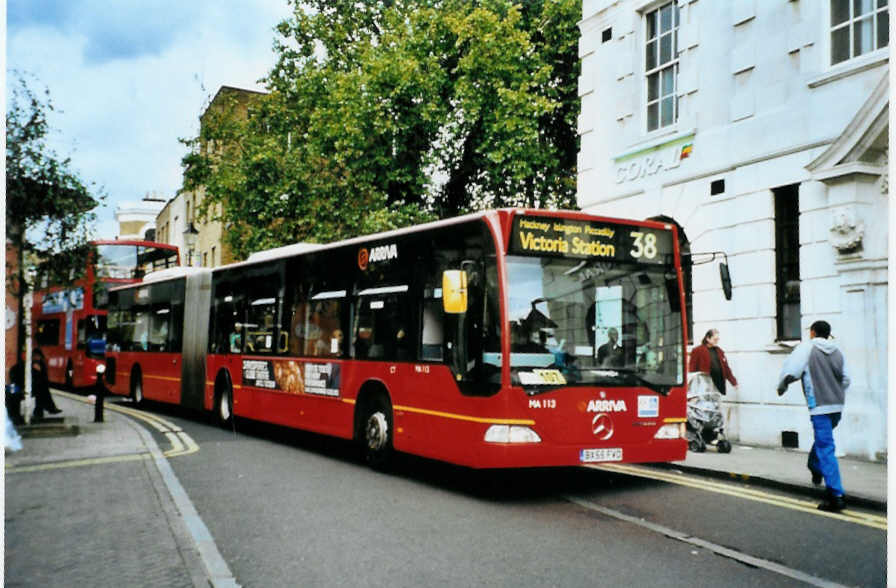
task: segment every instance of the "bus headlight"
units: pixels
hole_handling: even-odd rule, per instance
[[[492,425],[486,432],[484,440],[491,443],[540,443],[541,439],[537,433],[527,426],[507,425]]]
[[[655,435],[655,439],[676,439],[685,437],[685,423],[672,423],[664,425],[658,429]]]

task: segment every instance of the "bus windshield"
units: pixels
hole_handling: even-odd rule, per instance
[[[97,246],[97,261],[96,265],[97,275],[100,279],[113,279],[132,280],[139,279],[149,272],[177,266],[178,262],[178,252],[176,248],[168,248],[124,243],[120,244],[103,244]]]
[[[640,385],[662,391],[683,383],[683,332],[677,276],[672,266],[665,264],[646,264],[615,260],[587,260],[558,257],[508,256],[507,261],[511,352],[510,361],[514,381],[525,386],[546,389],[560,385]]]

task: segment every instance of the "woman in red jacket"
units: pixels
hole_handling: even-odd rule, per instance
[[[714,384],[721,394],[726,394],[726,379],[733,385],[737,387],[738,383],[729,366],[723,350],[718,345],[720,337],[718,329],[710,329],[705,335],[700,346],[696,347],[692,350],[689,365],[689,372],[708,372]]]

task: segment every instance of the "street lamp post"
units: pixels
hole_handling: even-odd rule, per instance
[[[23,302],[23,319],[25,334],[25,362],[23,367],[24,387],[23,397],[24,411],[24,420],[26,424],[30,424],[34,406],[34,399],[32,393],[32,372],[31,368],[32,362],[32,321],[33,289],[36,272],[33,267],[28,267],[25,273],[25,292]]]
[[[191,221],[183,233],[184,241],[187,251],[187,266],[192,266],[193,264],[192,258],[199,232]]]

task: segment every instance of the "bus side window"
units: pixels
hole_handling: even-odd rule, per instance
[[[444,334],[443,323],[444,313],[442,307],[441,298],[426,297],[424,301],[422,317],[422,324],[421,359],[425,361],[443,361],[443,356]]]
[[[248,303],[247,324],[243,326],[243,332],[246,339],[246,350],[251,353],[262,354],[271,354],[275,352],[277,344],[276,335],[276,323],[279,285],[274,277],[258,278],[258,283],[250,292]]]
[[[411,306],[407,293],[407,285],[384,288],[395,290],[386,294],[366,295],[362,292],[359,297],[353,332],[353,342],[355,357],[382,360],[412,360],[413,356],[412,334],[409,329],[411,314]]]
[[[171,308],[169,304],[155,304],[151,309],[149,314],[150,320],[150,324],[148,340],[148,350],[159,352],[166,352],[170,351],[169,344],[169,336],[171,312]]]

